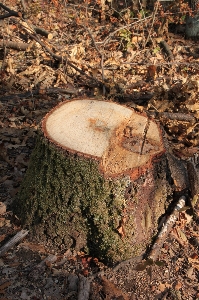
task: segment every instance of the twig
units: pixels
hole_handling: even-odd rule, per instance
[[[104,83],[105,79],[104,74],[104,56],[103,52],[101,52],[94,39],[91,30],[82,24],[83,28],[88,31],[89,34],[93,42],[94,46],[99,54],[101,58],[100,64],[102,72],[102,76],[103,90],[103,95],[104,97],[106,93],[106,89]]]
[[[17,50],[23,51],[27,50],[27,48],[31,45],[27,43],[18,43],[10,41],[0,41],[0,48],[6,48],[4,47]]]
[[[166,238],[170,232],[172,228],[179,216],[179,212],[185,205],[185,200],[186,200],[185,196],[181,196],[178,202],[173,211],[160,231],[154,244],[148,256],[148,259],[153,259],[151,260],[156,261],[160,250]]]
[[[151,32],[152,32],[155,19],[155,18],[157,11],[159,3],[159,2],[158,0],[155,4],[155,9],[152,15],[152,21],[151,25],[147,38],[145,42],[144,48],[145,48],[149,40],[150,37],[151,39]]]
[[[30,272],[29,271],[28,277],[32,279],[33,278],[38,278],[38,274],[40,275],[44,273],[46,268],[46,266],[51,267],[51,264],[55,262],[57,259],[57,255],[49,254],[45,259],[41,261],[38,265],[34,266],[33,267]]]
[[[143,260],[144,256],[145,255],[143,255],[139,256],[133,257],[127,260],[123,261],[119,263],[114,267],[113,267],[112,271],[115,272],[119,270],[119,269],[124,267],[129,264],[133,264],[137,263],[136,264],[141,262]]]
[[[14,246],[20,241],[27,235],[29,231],[27,230],[22,230],[20,231],[13,237],[3,246],[0,249],[0,257],[2,256],[10,249]]]
[[[27,5],[25,0],[21,0],[21,2],[24,12],[27,10]]]
[[[6,6],[1,3],[0,2],[0,7],[9,12],[7,13],[9,14],[2,15],[1,14],[0,19],[4,19],[12,16],[16,17],[20,17],[22,16],[21,13],[19,13],[15,11],[10,9]]]
[[[129,28],[130,27],[138,23],[144,22],[148,19],[152,18],[152,15],[149,16],[144,18],[145,19],[138,20],[127,25],[122,26],[109,34],[104,40],[102,43],[104,44],[104,46],[108,43],[111,37],[113,36],[119,31],[123,29]]]
[[[147,134],[150,124],[150,120],[151,119],[147,118],[147,122],[146,122],[144,130],[143,139],[141,146],[140,153],[140,157],[142,155],[145,142],[146,142],[146,138]]]
[[[58,61],[63,63],[64,62],[81,74],[85,76],[89,79],[102,86],[104,84],[95,78],[88,75],[79,68],[77,67],[71,62],[66,58],[62,56],[57,55],[44,44],[38,37],[31,33],[30,32],[22,23],[21,26],[23,26],[24,31],[34,40],[40,44],[54,59]]]
[[[181,113],[162,112],[154,111],[149,111],[146,113],[156,118],[161,118],[161,117],[166,119],[173,120],[181,121],[186,122],[191,122],[193,124],[197,121],[195,117],[193,115]]]
[[[161,116],[167,118],[171,120],[176,120],[181,121],[194,123],[196,122],[196,118],[192,115],[181,113],[177,113],[165,112],[161,112],[163,113],[159,113],[160,118]]]

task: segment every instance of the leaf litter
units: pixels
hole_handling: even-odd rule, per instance
[[[184,39],[183,35],[172,33],[156,14],[153,25],[149,17],[136,21],[132,20],[130,9],[125,9],[120,13],[120,17],[109,8],[105,8],[105,21],[100,21],[100,4],[92,1],[87,7],[81,0],[79,5],[64,1],[54,1],[50,4],[44,1],[34,1],[25,3],[29,26],[15,18],[2,20],[0,32],[4,42],[24,43],[28,46],[22,51],[14,49],[9,44],[0,48],[0,80],[1,84],[0,99],[0,216],[0,246],[4,245],[21,230],[20,222],[10,209],[10,205],[14,200],[28,165],[29,158],[35,142],[35,135],[41,119],[54,106],[64,100],[82,96],[95,97],[106,97],[106,99],[122,103],[139,111],[144,111],[159,122],[165,130],[170,149],[181,160],[196,160],[195,165],[198,173],[199,121],[198,91],[199,75],[197,63],[199,58],[197,42]],[[172,230],[160,251],[157,264],[137,258],[115,269],[105,265],[96,258],[90,257],[85,253],[78,253],[70,249],[57,253],[43,245],[33,244],[28,240],[28,236],[21,242],[10,249],[0,259],[0,299],[80,299],[80,284],[83,276],[90,281],[90,299],[195,299],[199,298],[198,221],[199,211],[197,203],[190,211],[180,212],[180,218]],[[40,36],[38,41],[31,39],[26,30],[32,31],[30,24],[43,28],[54,36],[50,39]],[[4,5],[15,11],[20,11],[22,1],[4,1]],[[38,42],[40,41],[56,55],[61,56],[66,60],[57,60]],[[166,51],[161,44],[163,38],[171,52]],[[70,65],[68,61],[75,65],[82,73]],[[141,270],[137,269],[142,260]],[[161,6],[158,11],[163,15]],[[1,8],[1,15],[6,12]],[[134,25],[128,26],[133,21]],[[175,15],[169,17],[175,19]]]

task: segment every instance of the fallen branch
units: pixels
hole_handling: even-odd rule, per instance
[[[105,80],[104,71],[104,55],[102,51],[101,52],[95,41],[92,33],[91,30],[82,24],[83,28],[88,31],[89,34],[93,42],[94,46],[99,54],[101,59],[100,62],[100,64],[102,72],[102,82],[103,84]],[[106,93],[106,89],[104,83],[103,85],[103,95],[104,97]]]
[[[140,256],[133,257],[127,260],[123,261],[119,263],[114,267],[113,267],[112,271],[115,272],[119,270],[119,269],[124,267],[129,264],[135,264],[135,263],[137,264],[141,262],[143,260],[144,256],[142,255]]]
[[[78,296],[78,300],[87,300],[89,299],[90,287],[90,283],[89,279],[85,277],[80,274],[79,277],[79,283]]]
[[[167,55],[169,59],[169,60],[173,61],[174,59],[173,53],[171,51],[168,44],[167,45],[166,41],[162,40],[160,43],[161,46]]]
[[[20,241],[27,235],[29,231],[27,230],[22,230],[20,231],[13,237],[3,246],[0,249],[0,257],[2,256],[10,249],[14,246]]]
[[[150,259],[154,261],[156,261],[160,250],[165,240],[170,232],[172,228],[179,216],[179,212],[185,205],[185,200],[186,200],[185,196],[181,196],[178,202],[173,211],[160,231],[154,244],[148,256],[148,259]]]
[[[175,120],[179,121],[188,122],[194,124],[197,120],[193,115],[182,113],[163,112],[153,111],[148,111],[147,114],[149,114],[149,115],[159,119],[159,118],[163,118],[171,120]]]
[[[42,89],[34,89],[27,92],[16,94],[11,94],[7,96],[7,95],[0,96],[0,101],[5,103],[3,104],[6,105],[8,100],[12,99],[13,96],[13,99],[16,99],[16,97],[20,98],[33,97],[33,95],[38,95],[42,93],[41,90]],[[53,87],[51,88],[44,89],[44,94],[78,94],[78,90],[76,89],[65,89]],[[13,103],[13,106],[17,104]],[[9,106],[12,106],[12,104],[9,104]]]
[[[95,78],[90,76],[83,71],[79,68],[77,67],[71,62],[66,58],[62,56],[57,55],[42,42],[38,37],[31,33],[29,31],[22,23],[21,25],[24,30],[29,36],[31,38],[40,44],[46,51],[49,54],[56,60],[62,63],[65,63],[74,69],[81,74],[85,76],[89,79],[93,81],[95,81],[95,83],[101,86],[103,86],[103,83]]]
[[[176,120],[180,121],[189,122],[195,123],[196,122],[196,118],[192,115],[189,114],[179,113],[163,112],[158,114],[160,115],[158,116],[162,117],[172,120]]]
[[[147,20],[152,18],[152,15],[149,16],[144,18],[145,19],[140,19],[131,23],[127,25],[121,26],[121,27],[116,29],[116,30],[112,32],[105,38],[103,42],[100,43],[104,44],[104,46],[108,43],[112,36],[113,36],[118,32],[124,29],[129,28],[134,25],[138,23],[145,22]]]
[[[4,19],[12,16],[17,17],[22,17],[22,14],[20,12],[16,12],[16,11],[10,9],[6,6],[1,3],[0,2],[0,7],[9,12],[7,13],[9,14],[2,15],[1,14],[0,19]]]
[[[39,27],[33,26],[34,31],[38,34],[42,35],[43,36],[50,40],[51,39],[53,38],[53,34],[51,33],[50,33],[44,29]]]
[[[47,266],[50,268],[52,263],[54,263],[57,259],[57,255],[49,254],[51,255],[49,255],[37,265],[33,267],[33,268],[28,275],[29,278],[38,278],[38,275],[40,275],[44,273]]]
[[[151,40],[151,32],[152,32],[155,19],[156,16],[159,3],[159,2],[158,0],[155,4],[155,8],[152,16],[152,21],[150,29],[148,33],[147,39],[146,39],[144,47],[145,48],[149,40],[150,38]]]
[[[26,51],[27,49],[30,45],[31,44],[25,43],[18,43],[10,41],[0,41],[0,48],[8,48],[16,50]]]

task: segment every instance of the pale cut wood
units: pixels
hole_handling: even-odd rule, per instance
[[[4,255],[5,253],[19,242],[27,235],[29,231],[27,230],[21,230],[3,246],[0,249],[0,257]]]
[[[137,168],[146,170],[151,164],[152,159],[157,156],[162,154],[164,150],[161,133],[159,128],[155,122],[149,119],[146,115],[138,113],[131,109],[112,102],[83,99],[68,101],[63,103],[50,112],[43,121],[43,129],[45,136],[55,144],[74,153],[78,153],[88,157],[93,157],[100,161],[100,169],[106,177],[113,177],[122,174],[131,173],[134,168],[133,177],[137,177],[135,169]]]

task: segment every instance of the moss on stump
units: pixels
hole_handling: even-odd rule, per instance
[[[158,219],[165,211],[165,205],[168,194],[168,186],[165,173],[165,160],[158,164],[153,171],[133,183],[128,176],[118,179],[107,180],[99,173],[98,162],[73,155],[64,151],[60,153],[57,148],[44,139],[39,137],[31,157],[30,163],[17,200],[15,204],[15,212],[20,218],[22,222],[30,231],[30,235],[34,240],[46,243],[60,249],[66,249],[72,247],[78,250],[84,249],[106,261],[120,261],[143,253],[150,242],[157,229]],[[147,207],[145,204],[146,199],[148,202]],[[143,198],[148,196],[148,199]]]

